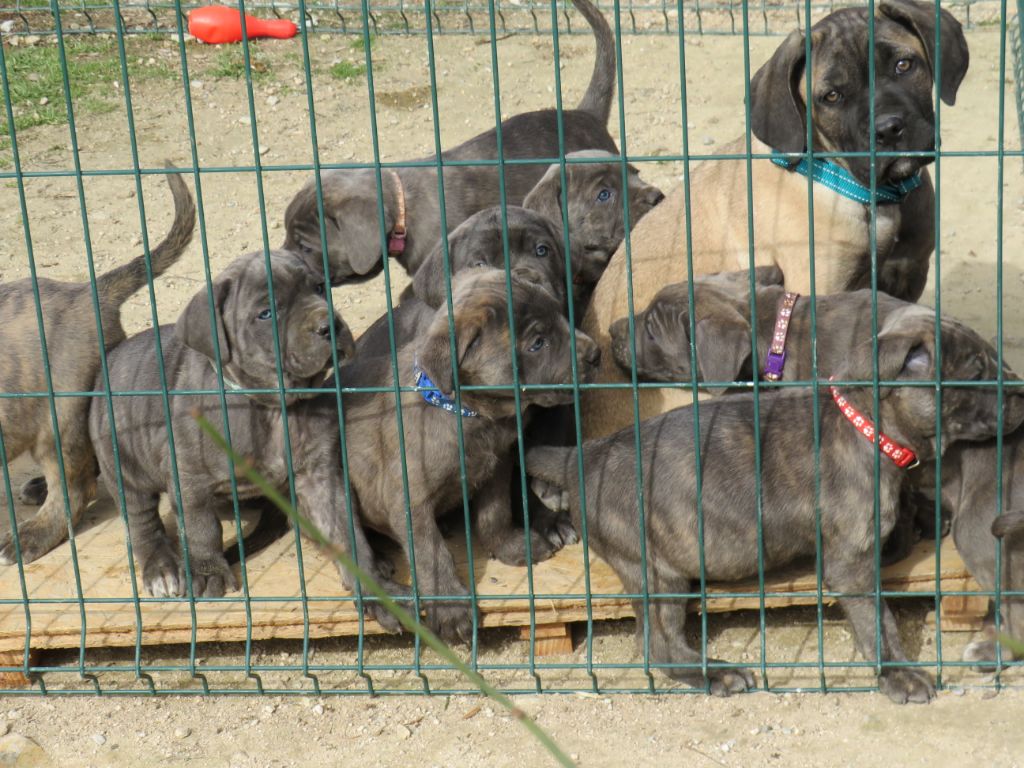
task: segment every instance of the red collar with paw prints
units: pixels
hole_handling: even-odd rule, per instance
[[[830,391],[834,401],[848,421],[868,440],[874,444],[875,433],[876,429],[873,423],[853,406],[838,390],[836,386],[830,384]],[[879,431],[878,435],[879,441],[878,446],[883,455],[889,458],[900,468],[913,468],[918,466],[919,462],[914,451],[897,443],[883,433]]]

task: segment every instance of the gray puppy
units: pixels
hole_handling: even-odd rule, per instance
[[[696,351],[698,382],[751,381],[752,331],[748,271],[738,271],[698,277],[693,282],[695,332],[690,332],[689,285],[686,281],[665,286],[644,310],[634,316],[634,333],[637,375],[644,381],[682,382],[691,379],[691,338]],[[892,313],[935,315],[933,310],[879,293],[874,303],[869,288],[856,291],[815,297],[818,345],[817,356],[819,370],[827,376],[844,366],[850,349],[873,336],[872,313],[876,305],[879,328]],[[781,270],[774,266],[755,268],[756,341],[759,365],[763,368],[775,329],[778,305],[785,292]],[[809,380],[812,376],[811,297],[801,296],[792,308],[787,337],[784,378],[788,380]],[[619,318],[609,328],[615,362],[628,374],[632,363],[628,318]]]
[[[608,158],[604,163],[567,163],[565,167],[566,183],[563,196],[560,164],[552,164],[538,183],[524,198],[523,207],[539,212],[558,223],[562,224],[562,205],[565,203],[572,255],[574,292],[582,290],[588,293],[597,282],[611,257],[625,236],[626,228],[622,199],[626,195],[631,228],[665,197],[660,189],[642,180],[636,167],[631,164],[627,165],[627,187],[623,192],[621,164],[610,153],[600,150],[585,150],[566,154],[566,160]]]
[[[504,159],[557,158],[560,151],[599,149],[614,153],[618,150],[606,128],[615,86],[615,43],[606,20],[590,0],[572,0],[593,30],[597,46],[594,70],[586,92],[576,109],[562,112],[563,141],[560,147],[558,114],[553,108],[516,115],[500,123]],[[382,270],[382,251],[376,170],[330,170],[321,175],[331,285],[370,278]],[[411,274],[442,238],[437,172],[432,157],[424,159],[431,165],[385,170],[381,176],[384,213],[383,229],[393,240],[405,226],[401,250],[388,248]],[[443,170],[445,220],[449,231],[478,211],[500,203],[499,169],[493,165],[448,165]],[[312,266],[322,271],[323,259],[315,180],[311,178],[290,203],[285,214],[286,239],[282,247],[302,253]],[[442,154],[441,162],[495,160],[498,156],[497,133],[493,128]],[[521,201],[545,173],[547,165],[513,164],[503,167],[507,200]]]
[[[1003,592],[1024,590],[1024,515],[1020,512],[1024,507],[1024,428],[1004,435],[1002,461],[1002,509],[1007,510],[998,517],[997,488],[1000,479],[997,472],[997,446],[995,440],[979,443],[957,443],[942,456],[941,469],[942,475],[941,500],[943,511],[950,514],[953,535],[957,549],[972,575],[986,591],[995,589],[997,538],[1003,538],[1000,585]],[[1003,596],[1000,606],[1003,631],[1013,638],[1024,638],[1024,597]],[[969,643],[962,658],[987,670],[997,663],[995,639]],[[917,479],[917,486],[923,494],[933,491],[935,486],[934,463],[925,463]],[[1001,653],[1004,660],[1015,658],[1013,652],[1004,646]],[[934,517],[934,505],[928,510]]]
[[[45,476],[30,480],[22,496],[43,505],[33,518],[17,527],[22,562],[31,562],[54,548],[69,536],[63,493],[53,493],[46,502],[46,488],[61,488],[60,457],[63,463],[71,526],[76,525],[95,491],[95,459],[87,435],[88,397],[60,397],[54,402],[60,438],[59,456],[47,398],[0,398],[0,416],[8,461],[28,452],[41,467]],[[90,392],[100,368],[101,350],[94,314],[93,291],[89,283],[66,283],[39,278],[38,288],[52,387],[55,392]],[[47,387],[32,281],[25,279],[0,286],[0,349],[4,349],[4,364],[0,369],[0,392],[46,393]],[[126,339],[119,314],[123,303],[147,283],[146,257],[142,255],[97,277],[95,287],[106,350]],[[161,275],[177,261],[191,240],[195,221],[195,206],[190,192],[177,172],[166,176],[174,201],[174,220],[166,237],[150,253],[150,268],[154,277]],[[0,536],[0,563],[16,563],[14,532]]]
[[[755,435],[754,400],[749,394],[731,395],[700,403],[700,445],[703,473],[703,542],[698,534],[693,407],[682,407],[642,422],[640,435],[646,520],[647,586],[652,593],[684,593],[692,591],[701,575],[700,545],[707,579],[733,582],[758,573],[754,446],[760,443],[764,566],[770,570],[816,552],[814,413],[820,413],[820,511],[824,578],[828,588],[850,596],[838,598],[851,624],[859,650],[868,660],[876,661],[876,602],[870,595],[875,585],[874,463],[879,459],[879,527],[883,539],[894,526],[905,471],[875,449],[823,387],[817,402],[813,393],[786,391],[760,395],[760,439]],[[630,593],[641,589],[640,529],[635,490],[635,435],[630,428],[583,445],[589,543],[610,564]],[[925,462],[957,440],[985,440],[997,432],[998,405],[994,389],[953,388],[942,393],[942,443],[936,437],[936,400],[932,387],[893,386],[881,388],[877,427]],[[705,680],[700,655],[687,644],[684,631],[687,599],[653,598],[650,608],[651,657],[672,677],[723,696],[753,687],[753,676],[748,670],[711,667]],[[882,381],[926,381],[936,378],[934,322],[922,314],[886,321],[878,337],[878,375]],[[994,350],[967,327],[945,320],[942,334],[941,375],[949,380],[992,380],[998,371]],[[559,508],[566,499],[577,527],[581,518],[575,448],[535,448],[527,454],[527,473],[565,491],[546,494],[547,503]],[[915,669],[885,666],[879,676],[880,689],[896,702],[926,702],[935,695],[930,675]],[[883,601],[879,662],[905,661],[893,615]],[[869,342],[850,350],[843,377],[864,380],[872,374],[872,350]],[[843,387],[847,401],[871,418],[871,388]],[[1014,395],[1006,399],[1005,426],[1012,429],[1024,420],[1024,397]]]
[[[223,422],[215,360],[218,347],[223,371],[231,441],[236,451],[252,458],[255,467],[278,488],[288,488],[282,413],[275,358],[274,327],[264,254],[252,253],[234,260],[212,283],[212,305],[205,289],[194,296],[174,324],[158,329],[169,396],[169,424],[165,417],[162,398],[143,395],[112,398],[120,463],[116,462],[106,398],[95,397],[89,416],[89,432],[108,491],[117,499],[119,476],[123,484],[132,547],[141,567],[144,587],[154,597],[186,595],[186,566],[190,568],[194,596],[217,597],[236,587],[235,577],[224,557],[220,513],[231,510],[231,481],[227,459],[201,431],[193,416],[199,412],[221,430]],[[332,325],[340,359],[348,357],[354,345],[346,324],[329,313],[323,277],[290,252],[272,252],[271,264],[283,383],[288,388],[318,388],[332,368]],[[303,394],[286,395],[298,504],[318,522],[342,519],[340,506],[343,493],[337,450],[337,416],[330,423],[305,416]],[[111,387],[117,391],[160,390],[157,337],[152,329],[129,338],[110,353],[108,360]],[[187,564],[164,527],[157,510],[159,496],[169,494],[173,508],[183,513],[189,558]],[[239,494],[243,499],[259,494],[239,477]],[[170,449],[172,440],[181,495],[177,498]],[[272,390],[261,394],[236,393],[239,388]],[[184,390],[206,390],[202,395],[172,394]]]
[[[565,300],[565,263],[562,239],[554,222],[544,215],[515,206],[507,206],[506,213],[508,240],[508,262],[513,274],[528,272],[531,278],[545,286],[561,301]],[[449,288],[445,273],[444,253],[439,243],[426,258],[392,312],[396,345],[400,346],[412,340],[429,325],[437,309],[445,303]],[[503,269],[505,264],[503,242],[501,209],[495,206],[476,213],[452,231],[448,238],[448,269],[453,276],[469,269],[485,267]],[[379,317],[359,338],[356,347],[358,356],[390,354],[388,315]]]
[[[366,525],[398,541],[411,557],[410,546],[414,546],[417,587],[423,595],[464,597],[467,593],[435,520],[438,516],[462,505],[459,422],[464,442],[465,480],[473,507],[473,525],[485,549],[508,564],[526,563],[525,534],[512,525],[509,491],[512,446],[516,438],[517,411],[534,405],[550,406],[572,401],[571,389],[525,389],[517,399],[508,385],[513,382],[512,358],[517,357],[520,385],[565,385],[572,381],[570,341],[575,333],[578,371],[585,382],[591,378],[599,356],[594,342],[569,326],[559,301],[544,288],[512,275],[512,307],[516,342],[511,347],[506,277],[502,270],[472,270],[456,279],[451,319],[445,306],[438,310],[424,334],[398,351],[400,384],[421,386],[424,390],[401,393],[402,441],[398,433],[391,361],[386,357],[358,358],[340,372],[346,387],[385,387],[387,392],[353,393],[346,397],[345,422],[354,515]],[[467,600],[431,601],[426,604],[427,623],[447,640],[468,639],[472,632],[471,609]],[[556,549],[541,533],[531,532],[532,559],[548,558]],[[452,397],[457,369],[459,386],[501,387],[461,392],[461,420]],[[412,532],[407,532],[403,456],[407,475]],[[454,348],[450,340],[450,321],[454,327]]]

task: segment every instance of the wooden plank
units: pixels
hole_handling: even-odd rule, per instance
[[[573,647],[571,627],[566,623],[538,625],[534,628],[534,655],[539,656],[564,655],[572,653]],[[519,634],[520,640],[530,641],[531,632],[529,626],[520,627]]]
[[[0,675],[0,690],[13,689],[21,689],[30,686],[30,681],[21,671],[2,671]],[[0,667],[21,667],[24,662],[24,650],[16,651],[0,652]],[[30,655],[29,660],[30,665],[35,663],[37,653],[33,651]]]
[[[27,592],[31,603],[31,648],[79,647],[84,616],[86,646],[133,646],[139,636],[144,644],[190,642],[193,629],[188,601],[158,602],[143,597],[137,607],[132,595],[123,524],[109,502],[93,505],[76,536],[82,591],[86,599],[80,609],[69,545],[64,545],[24,568]],[[304,627],[294,536],[288,535],[248,561],[250,626],[242,593],[233,593],[228,601],[196,603],[196,637],[199,642],[243,640],[248,631],[254,639],[320,637],[357,634],[361,622],[352,602],[347,602],[335,567],[307,542],[302,545],[309,623]],[[532,603],[536,624],[563,624],[587,619],[582,548],[576,544],[533,568],[535,598]],[[477,556],[474,577],[483,627],[529,625],[531,601],[521,596],[528,594],[527,570]],[[0,651],[21,651],[25,647],[26,619],[17,567],[0,568],[0,618]],[[934,542],[921,543],[908,559],[884,571],[884,588],[930,593],[935,589]],[[620,596],[623,587],[608,565],[592,554],[590,580],[593,597],[589,613],[596,619],[614,619],[632,616],[630,601]],[[816,603],[814,572],[804,569],[772,575],[765,582],[766,591],[782,594],[764,599],[767,607]],[[755,580],[738,584],[709,585],[708,611],[721,611],[760,607]],[[950,540],[943,545],[941,578],[974,588]],[[468,569],[463,535],[456,535],[449,541],[465,580]],[[724,591],[755,593],[747,597],[722,598],[713,596]],[[363,631],[376,634],[381,629],[369,619],[363,623]]]

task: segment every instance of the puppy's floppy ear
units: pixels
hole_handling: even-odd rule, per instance
[[[933,329],[925,327],[925,323],[909,317],[906,328],[901,328],[894,322],[903,313],[895,313],[878,334],[878,379],[884,381],[901,379],[926,379],[934,376],[934,340]],[[858,345],[852,353],[844,378],[870,380],[872,376],[872,342],[868,340]],[[892,387],[880,387],[879,398],[884,398],[890,394]]]
[[[368,275],[380,266],[383,252],[379,224],[379,212],[375,179],[372,174],[342,170],[322,177],[325,225],[328,241],[332,251],[344,253],[347,261],[353,272],[359,275]],[[384,186],[385,234],[389,233],[394,224],[388,204],[390,198],[388,173],[382,179]],[[315,221],[317,210],[314,188],[309,216]]]
[[[415,296],[432,308],[438,308],[446,303],[447,291],[447,283],[444,266],[444,254],[440,240],[425,258],[413,276],[412,288]],[[448,243],[450,263],[454,265],[456,248],[459,240],[459,232],[457,228],[448,238]]]
[[[212,328],[208,295],[206,291],[201,291],[194,296],[179,317],[175,326],[175,334],[185,346],[199,352],[212,360],[216,359],[213,340],[213,334],[215,329],[222,364],[228,363],[231,358],[231,349],[224,329],[223,312],[225,302],[230,290],[230,281],[223,278],[214,281],[212,285],[214,324]]]
[[[522,207],[542,214],[557,222],[562,222],[561,205],[561,197],[562,189],[561,185],[560,168],[558,164],[551,164],[543,176],[524,198]],[[566,166],[566,172],[567,176],[572,172],[572,166]]]
[[[780,286],[784,285],[784,276],[782,270],[776,265],[760,266],[754,268],[754,279],[757,286]]]
[[[969,52],[961,25],[949,11],[944,9],[939,12],[940,21],[941,71],[940,98],[949,105],[955,104],[957,91],[967,71],[969,63]],[[903,26],[917,36],[927,54],[929,66],[934,76],[936,59],[935,42],[936,21],[935,4],[914,2],[910,0],[884,0],[877,6],[880,13],[895,22]]]
[[[799,80],[804,69],[805,57],[804,35],[799,30],[794,30],[781,44],[770,59],[755,74],[751,80],[750,101],[752,132],[762,141],[775,150],[782,152],[799,152],[805,149],[806,130],[805,121],[805,106],[799,94]]]
[[[450,394],[454,391],[453,366],[451,351],[449,320],[447,312],[438,312],[418,348],[416,358],[419,366],[443,393]],[[455,342],[457,358],[455,365],[461,367],[469,350],[481,335],[487,316],[484,312],[471,310],[460,312],[456,305],[454,320]]]
[[[714,316],[697,319],[694,340],[696,348],[698,365],[703,382],[724,382],[737,380],[751,356],[751,328],[749,323],[737,310],[724,306],[716,309]]]

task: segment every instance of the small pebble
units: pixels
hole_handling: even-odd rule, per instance
[[[91,736],[93,741],[96,745],[101,746],[106,743],[106,737],[101,733],[96,733]]]
[[[276,95],[272,95],[267,97],[266,102],[269,106],[276,106],[280,101],[279,97],[275,96]]]
[[[266,155],[269,151],[269,147],[264,145],[260,145],[259,148],[259,153],[262,157],[262,155]]]
[[[322,715],[324,712],[324,708],[322,704],[317,704],[312,707],[312,712],[316,715]]]
[[[396,734],[400,740],[405,740],[411,737],[412,732],[406,725],[401,724],[396,727]]]
[[[42,106],[48,105],[49,101],[48,97],[43,96],[39,101],[39,105]]]
[[[705,146],[709,146],[714,144],[715,142],[714,138],[710,137],[711,136],[707,136],[703,138],[703,143]]]
[[[191,733],[190,729],[186,727],[179,727],[174,730],[174,737],[178,739],[184,739],[188,737]]]

